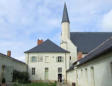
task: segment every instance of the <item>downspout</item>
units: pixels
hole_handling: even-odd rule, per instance
[[[27,71],[28,73],[28,69],[29,59],[29,54],[28,52],[27,63]]]
[[[66,52],[65,54],[65,70],[67,70],[67,62],[66,57]],[[66,72],[66,84],[67,82],[67,71]]]

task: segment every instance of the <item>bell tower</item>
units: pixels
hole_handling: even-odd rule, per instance
[[[70,40],[70,23],[69,19],[68,14],[66,3],[64,5],[63,15],[62,20],[61,24],[62,22],[62,27],[61,40],[61,47],[67,50],[67,40]]]

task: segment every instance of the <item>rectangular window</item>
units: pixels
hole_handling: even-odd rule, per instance
[[[43,57],[42,56],[38,56],[38,62],[43,62]]]
[[[49,61],[49,56],[45,56],[45,62],[48,63]]]
[[[63,57],[62,56],[58,56],[57,58],[57,62],[63,62]]]
[[[48,68],[45,68],[45,72],[48,72]]]
[[[32,68],[32,75],[35,75],[35,68]]]
[[[60,66],[58,69],[58,74],[62,73],[62,68]]]
[[[32,56],[31,58],[31,62],[37,62],[37,57],[36,56]]]
[[[71,61],[71,57],[70,55],[70,59]]]

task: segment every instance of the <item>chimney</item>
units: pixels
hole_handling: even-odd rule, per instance
[[[83,56],[83,53],[82,52],[78,52],[78,58],[76,59],[80,60]]]
[[[7,51],[7,56],[11,57],[11,51]]]
[[[43,43],[43,42],[42,38],[40,41],[38,38],[37,45],[39,45]]]

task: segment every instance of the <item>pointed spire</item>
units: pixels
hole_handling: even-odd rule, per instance
[[[69,19],[68,14],[66,3],[65,2],[64,7],[63,14],[62,23],[65,22],[69,22],[70,23]]]

